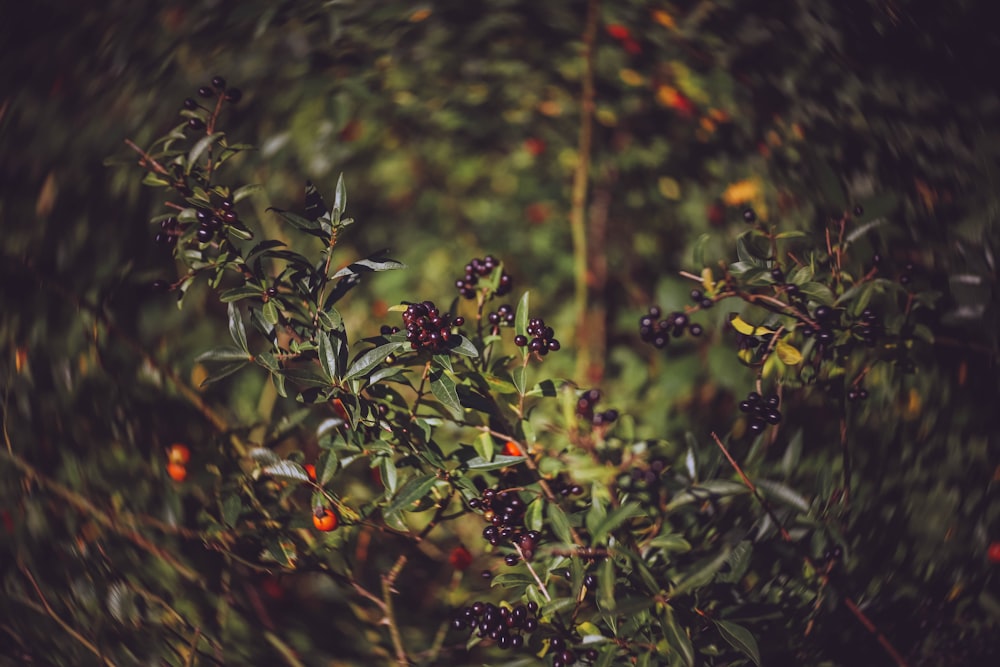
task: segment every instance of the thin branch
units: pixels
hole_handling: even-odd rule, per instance
[[[18,562],[18,568],[28,579],[35,591],[47,615],[55,621],[62,627],[64,631],[101,660],[102,664],[112,667],[116,665],[102,653],[98,647],[80,634],[58,615],[48,602],[30,571],[23,563]]]
[[[712,437],[728,461],[764,508],[770,518],[778,527],[783,540],[790,544],[794,543],[790,535],[777,518],[769,504],[732,456],[714,431]],[[908,663],[885,636],[864,613],[850,597],[845,595],[843,599],[844,603],[860,623],[873,634],[884,649],[896,663],[898,667],[908,667]],[[807,554],[803,559],[818,573],[820,569]],[[823,579],[828,581],[828,577],[824,573]]]
[[[407,561],[407,556],[403,553],[397,560],[390,572],[382,577],[382,599],[384,606],[385,617],[396,654],[397,664],[401,667],[408,667],[410,662],[403,645],[401,635],[394,616],[393,600],[394,584]]]

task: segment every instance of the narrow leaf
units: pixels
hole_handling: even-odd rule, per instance
[[[451,413],[454,418],[459,420],[463,418],[464,411],[459,400],[454,381],[444,371],[438,370],[430,374],[432,392],[441,404]]]
[[[334,341],[328,333],[321,332],[318,334],[319,342],[319,360],[325,376],[330,381],[336,381],[339,372],[337,360],[338,358],[336,351],[338,341]]]
[[[744,654],[756,665],[760,667],[761,661],[758,645],[753,635],[745,628],[732,622],[717,620],[715,623],[722,637],[732,646]]]
[[[234,302],[229,302],[228,309],[229,331],[235,343],[241,349],[247,354],[249,353],[245,328],[239,309]]]
[[[370,371],[380,364],[384,362],[385,358],[399,349],[405,343],[393,342],[379,346],[368,351],[356,358],[349,368],[344,378],[345,381],[353,379],[362,376]]]
[[[563,543],[570,544],[573,542],[571,528],[568,518],[563,510],[555,503],[547,503],[547,516],[553,531],[558,539]]]
[[[384,510],[384,514],[391,514],[403,510],[408,510],[416,503],[427,495],[438,479],[434,474],[425,474],[411,479],[405,484],[389,506]]]
[[[273,464],[263,467],[262,472],[270,476],[275,477],[303,482],[309,481],[308,473],[297,463],[287,460],[283,460]]]
[[[211,145],[224,136],[225,132],[217,132],[205,136],[195,143],[189,152],[187,158],[187,164],[185,170],[185,174],[190,174],[192,169],[195,167],[198,160],[205,151],[209,149]]]
[[[227,346],[219,346],[202,353],[196,359],[196,361],[232,362],[237,361],[250,362],[251,358],[248,352],[243,349]]]

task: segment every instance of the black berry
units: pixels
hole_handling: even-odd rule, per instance
[[[757,221],[757,216],[755,212],[752,208],[748,207],[743,210],[742,214],[744,222],[748,224],[751,224]]]
[[[220,76],[214,76],[211,81],[212,86],[219,90],[224,90],[226,87],[226,82],[224,78]]]

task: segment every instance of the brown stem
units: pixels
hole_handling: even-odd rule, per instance
[[[594,55],[599,7],[599,0],[589,0],[583,38],[583,57],[584,69],[580,103],[581,111],[577,163],[574,171],[571,200],[570,221],[574,259],[575,303],[577,339],[586,340],[588,288],[588,259],[586,221],[586,206],[591,152],[593,115],[595,94],[594,81]],[[580,350],[577,362],[577,376],[581,375],[589,367],[591,350],[585,345]]]
[[[394,584],[407,561],[407,557],[404,553],[397,560],[390,572],[382,577],[382,598],[385,616],[396,655],[397,664],[401,667],[408,667],[410,662],[403,645],[401,635],[394,615],[393,600]]]

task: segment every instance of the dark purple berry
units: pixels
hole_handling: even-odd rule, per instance
[[[183,107],[188,110],[195,110],[199,106],[195,99],[191,98],[186,98],[183,102]]]
[[[205,125],[203,121],[197,118],[190,118],[187,122],[188,127],[194,130],[200,130],[205,128]]]
[[[224,98],[229,102],[234,104],[240,101],[242,97],[242,91],[238,88],[233,88],[228,90]]]
[[[516,335],[514,339],[515,345],[519,347],[523,347],[528,344],[528,340],[526,336],[522,335]]]
[[[752,208],[748,207],[743,210],[742,214],[744,222],[748,224],[751,224],[757,221],[757,216],[755,212]]]
[[[224,78],[220,76],[214,76],[211,81],[212,86],[219,90],[224,90],[226,86],[226,82]]]
[[[214,96],[214,92],[211,87],[206,86],[198,87],[198,95],[202,97],[208,98]]]

